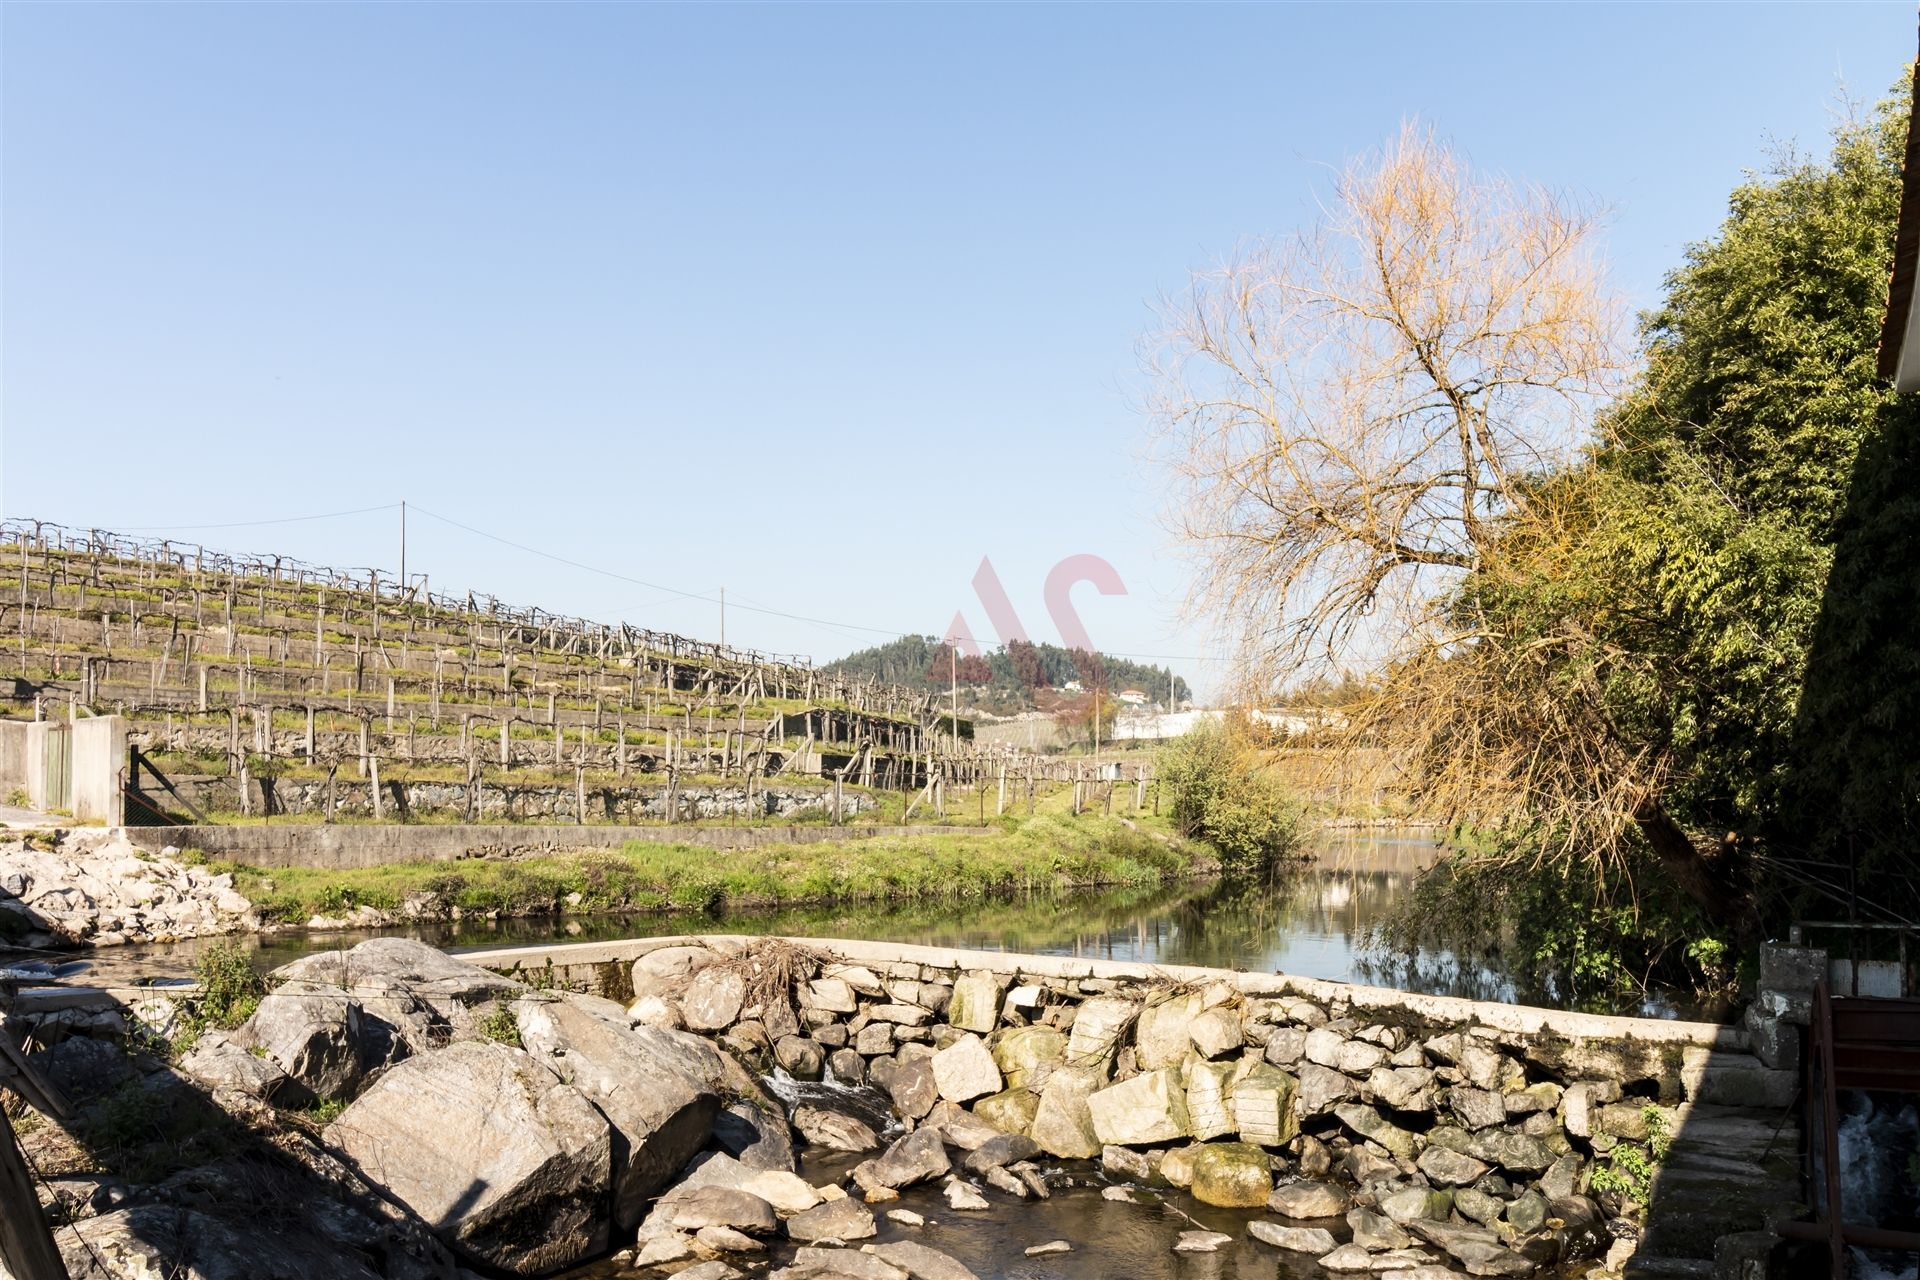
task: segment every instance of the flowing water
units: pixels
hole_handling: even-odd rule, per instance
[[[363,931],[284,931],[254,939],[261,968],[276,966],[311,950],[338,948],[381,933],[411,936],[455,950],[708,932],[834,937],[1285,973],[1480,999],[1657,1016],[1712,1016],[1716,1012],[1661,993],[1596,998],[1502,964],[1494,936],[1461,937],[1451,948],[1402,955],[1373,946],[1373,932],[1441,851],[1431,831],[1416,829],[1320,831],[1305,862],[1258,884],[1216,882],[1144,888],[1035,892],[977,900],[924,903],[875,903],[693,914],[687,912],[417,924]],[[126,981],[186,976],[202,942],[117,947],[94,953],[93,964],[102,977]]]

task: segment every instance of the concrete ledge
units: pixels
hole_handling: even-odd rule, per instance
[[[881,837],[984,834],[989,828],[921,825],[899,826],[744,826],[683,825],[671,826],[359,824],[337,825],[290,823],[282,825],[228,826],[127,827],[123,834],[135,845],[155,852],[169,845],[261,867],[312,867],[336,870],[360,869],[411,861],[444,861],[477,857],[508,857],[615,848],[634,840],[695,845],[717,849],[746,849]]]
[[[783,940],[868,966],[908,961],[937,968],[1059,978],[1224,980],[1251,996],[1296,995],[1320,1001],[1341,1000],[1356,1009],[1411,1016],[1435,1023],[1483,1026],[1508,1035],[1559,1038],[1571,1041],[1626,1040],[1645,1045],[1743,1054],[1749,1045],[1745,1033],[1736,1027],[1710,1023],[1600,1015],[1407,992],[1278,973],[1268,974],[1185,966],[1158,966],[1116,961],[967,950],[873,941],[790,937]],[[595,967],[631,961],[660,947],[701,944],[736,950],[758,939],[743,935],[684,935],[627,940],[491,949],[465,953],[466,958],[491,969]]]

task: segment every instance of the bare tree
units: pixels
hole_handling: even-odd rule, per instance
[[[1346,167],[1318,226],[1290,239],[1253,245],[1225,266],[1196,276],[1186,297],[1163,308],[1165,327],[1151,349],[1153,415],[1165,454],[1179,477],[1172,520],[1199,564],[1193,605],[1223,622],[1263,688],[1322,670],[1462,639],[1446,633],[1436,606],[1459,574],[1482,563],[1496,518],[1527,506],[1526,477],[1567,457],[1585,437],[1595,408],[1621,373],[1620,309],[1606,291],[1593,243],[1599,215],[1581,200],[1472,171],[1459,155],[1421,126],[1409,124],[1383,149]]]
[[[1373,671],[1366,693],[1347,703],[1343,744],[1386,750],[1333,752],[1328,761],[1376,760],[1430,812],[1489,828],[1518,820],[1537,837],[1508,856],[1584,858],[1612,876],[1636,832],[1711,919],[1749,925],[1736,857],[1683,831],[1661,802],[1675,768],[1670,742],[1615,724],[1608,682],[1658,683],[1658,673],[1606,635],[1605,618],[1620,606],[1608,578],[1608,538],[1593,536],[1611,505],[1588,469],[1567,466],[1595,436],[1595,417],[1628,372],[1619,308],[1596,254],[1597,211],[1569,196],[1477,173],[1429,131],[1409,124],[1380,151],[1346,167],[1317,226],[1288,240],[1253,245],[1168,305],[1151,356],[1157,438],[1178,478],[1171,519],[1199,567],[1190,604],[1219,621],[1240,652],[1249,697],[1353,667]],[[1517,611],[1488,601],[1545,601]]]

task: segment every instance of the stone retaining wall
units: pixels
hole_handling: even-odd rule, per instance
[[[347,870],[411,861],[443,861],[463,858],[525,856],[580,850],[617,848],[632,840],[689,844],[725,850],[879,837],[936,834],[980,834],[985,828],[930,826],[671,826],[359,824],[335,825],[291,823],[284,825],[223,826],[195,825],[158,828],[129,828],[125,834],[136,844],[156,852],[168,847],[197,849],[210,856],[266,868],[295,866]]]
[[[672,805],[680,819],[781,818],[809,812],[830,814],[834,800],[831,786],[774,786],[735,784],[683,785],[671,790],[665,783],[626,786],[480,782],[471,787],[460,781],[388,779],[380,784],[382,815],[443,815],[499,822],[576,821],[583,800],[588,821],[626,824],[667,819]],[[250,780],[250,811],[292,816],[324,814],[331,800],[335,813],[346,817],[372,817],[372,788],[368,779],[344,777],[336,779],[286,778]],[[174,779],[177,789],[202,810],[243,811],[238,781],[228,777],[197,776]],[[840,799],[842,817],[853,817],[878,807],[870,792],[843,787]],[[150,787],[144,792],[161,808],[171,807],[170,797]]]

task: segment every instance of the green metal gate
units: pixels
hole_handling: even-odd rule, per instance
[[[45,738],[42,807],[49,810],[72,811],[73,732],[70,725],[59,724],[50,726]]]

